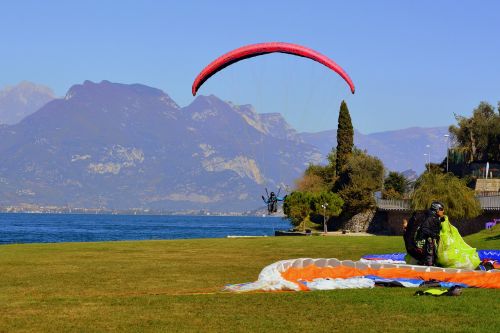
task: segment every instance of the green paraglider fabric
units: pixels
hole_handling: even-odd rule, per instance
[[[449,291],[446,289],[428,289],[424,291],[419,291],[415,292],[414,296],[420,296],[424,295],[435,296],[441,296],[447,293]]]
[[[441,225],[440,238],[437,250],[437,264],[442,267],[448,268],[475,269],[480,264],[480,260],[475,248],[470,247],[463,239],[457,229],[449,221],[447,215]]]
[[[428,289],[424,291],[420,290],[415,292],[414,296],[423,296],[421,295],[428,296],[460,296],[462,292],[462,288],[460,286],[456,285],[454,286],[453,286],[448,289]]]

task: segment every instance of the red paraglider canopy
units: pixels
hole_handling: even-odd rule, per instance
[[[306,47],[295,44],[280,42],[271,42],[267,43],[262,43],[244,46],[231,51],[219,57],[203,69],[196,78],[192,86],[192,93],[194,97],[201,85],[213,75],[224,68],[238,61],[257,56],[270,53],[285,53],[308,58],[320,63],[339,74],[348,84],[352,93],[354,94],[355,90],[354,84],[346,72],[337,64],[334,61],[318,52]]]

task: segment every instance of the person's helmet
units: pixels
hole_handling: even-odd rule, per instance
[[[444,204],[438,201],[435,201],[431,203],[430,210],[436,213],[441,210],[444,210]]]
[[[275,194],[276,193],[272,192],[271,191],[270,196],[274,196]]]

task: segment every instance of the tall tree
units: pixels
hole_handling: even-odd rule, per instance
[[[374,192],[381,190],[383,184],[384,174],[384,168],[383,164],[378,158],[371,156],[360,150],[355,150],[348,158],[343,173],[344,183],[339,192],[340,196],[345,202],[342,215],[348,218],[369,208],[375,206]]]
[[[341,175],[342,171],[346,164],[348,158],[352,152],[354,144],[354,132],[348,108],[346,103],[343,100],[341,104],[338,120],[337,139],[337,145],[336,154],[337,152],[336,162],[335,166],[337,175]]]
[[[389,172],[388,176],[384,180],[384,187],[383,194],[384,198],[389,199],[399,199],[403,198],[409,187],[409,182],[406,178],[402,173],[394,172]]]
[[[328,191],[332,189],[337,178],[335,174],[336,156],[335,148],[327,155],[328,165],[320,165],[310,164],[306,170],[305,169],[304,175],[295,182],[297,190],[303,192],[318,193],[316,192]]]
[[[316,193],[324,191],[329,190],[329,187],[325,184],[324,180],[320,175],[313,173],[309,173],[305,172],[303,176],[295,181],[295,187],[297,191],[303,192]]]
[[[478,161],[500,161],[500,113],[495,111],[493,106],[485,102],[481,102],[478,107],[474,109],[472,117],[469,118],[456,115],[457,126],[453,125],[449,127],[449,131],[456,143],[456,149],[465,153],[468,157],[467,163]]]

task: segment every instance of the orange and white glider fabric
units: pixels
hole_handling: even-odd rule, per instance
[[[225,290],[237,292],[254,291],[260,290],[265,291],[285,291],[346,289],[357,288],[374,288],[375,282],[366,276],[375,276],[385,279],[420,279],[424,281],[434,280],[480,288],[500,288],[500,270],[480,271],[471,270],[421,266],[402,264],[389,264],[358,262],[347,260],[341,261],[337,259],[323,259],[300,258],[275,262],[262,270],[256,282],[231,285],[226,286]]]

